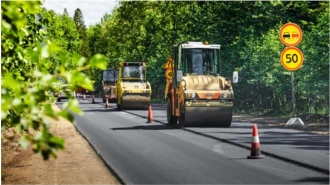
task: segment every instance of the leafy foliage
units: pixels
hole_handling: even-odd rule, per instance
[[[281,26],[288,22],[298,23],[305,34],[302,41],[298,46],[304,54],[304,66],[295,72],[295,90],[297,109],[299,114],[312,113],[328,114],[329,108],[329,80],[328,76],[329,62],[329,22],[328,18],[329,12],[329,3],[323,2],[273,1],[269,2],[259,1],[234,1],[230,2],[212,1],[191,1],[187,2],[173,1],[146,2],[136,1],[121,1],[118,7],[114,9],[111,15],[106,14],[99,24],[89,28],[89,39],[91,50],[100,51],[108,57],[110,66],[117,66],[120,61],[137,61],[146,60],[149,67],[148,77],[153,87],[153,98],[162,98],[165,81],[162,66],[171,53],[171,46],[182,41],[209,41],[209,43],[218,43],[222,45],[221,62],[222,75],[230,78],[234,70],[239,71],[239,83],[235,85],[235,111],[258,113],[273,113],[279,115],[288,116],[292,113],[291,80],[290,73],[283,68],[280,63],[280,55],[285,46],[281,43],[278,35]]]
[[[63,109],[59,112],[54,112],[50,103],[55,100],[49,93],[60,90],[53,84],[58,82],[57,77],[63,77],[72,87],[73,92],[78,85],[88,89],[94,88],[90,79],[81,72],[87,69],[94,68],[106,69],[106,63],[105,56],[95,55],[90,62],[76,54],[70,52],[76,50],[77,46],[75,42],[78,42],[74,33],[72,38],[68,35],[68,40],[59,38],[65,33],[70,33],[75,31],[70,28],[70,21],[66,15],[57,16],[52,12],[48,12],[41,9],[41,2],[37,1],[6,1],[1,3],[2,18],[1,27],[2,25],[1,64],[1,101],[1,120],[2,130],[11,127],[16,127],[23,137],[19,141],[22,146],[26,148],[31,145],[33,151],[42,155],[44,159],[48,159],[50,155],[56,158],[56,150],[64,148],[64,140],[55,136],[49,132],[50,123],[46,116],[57,120],[62,117],[74,123],[72,112],[81,114],[82,113],[78,106],[78,101],[71,95],[68,102],[63,105]],[[36,131],[33,137],[25,132],[31,129]],[[39,113],[42,109],[43,114]]]

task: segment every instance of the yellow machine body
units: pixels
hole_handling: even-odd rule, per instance
[[[165,73],[167,80],[165,91],[165,98],[167,102],[167,119],[169,124],[177,124],[178,120],[181,127],[189,126],[198,127],[228,127],[231,125],[234,99],[234,94],[233,89],[229,80],[219,75],[220,71],[219,67],[220,63],[219,59],[220,45],[207,45],[195,42],[189,43],[176,45],[174,48],[174,58],[170,57],[166,64],[163,67],[173,71]],[[190,53],[188,56],[180,56],[182,53]],[[207,63],[210,63],[209,69],[207,72]],[[172,74],[172,76],[166,76],[166,74]]]
[[[118,79],[118,70],[117,70],[110,68],[108,69],[103,71],[102,89],[102,93],[103,103],[107,102],[106,101],[106,97],[108,100],[108,102],[115,102],[117,101],[117,97],[116,92],[117,94],[116,86],[116,82]]]
[[[103,103],[105,103],[107,97],[109,102],[114,102],[112,101],[116,102],[117,97],[116,96],[116,88],[115,83],[104,83],[102,84],[103,88]]]
[[[121,62],[119,70],[119,78],[117,82],[117,109],[121,110],[130,109],[143,109],[147,110],[150,104],[151,88],[150,82],[146,81],[146,77],[145,62]]]

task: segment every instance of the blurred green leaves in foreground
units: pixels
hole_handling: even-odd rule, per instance
[[[78,102],[72,94],[69,94],[69,100],[63,104],[62,110],[58,112],[52,109],[52,104],[56,100],[52,94],[60,90],[56,84],[59,84],[59,78],[63,79],[68,84],[72,91],[76,91],[79,86],[89,90],[93,90],[93,86],[92,82],[84,72],[93,68],[104,69],[107,67],[106,58],[102,55],[95,55],[89,60],[80,56],[73,51],[68,52],[50,40],[47,31],[47,26],[52,23],[48,16],[42,14],[41,1],[5,1],[1,3],[2,18],[1,41],[1,123],[2,131],[11,127],[15,127],[21,135],[19,142],[24,148],[31,148],[35,152],[42,155],[46,161],[51,156],[56,157],[56,151],[60,149],[64,149],[64,140],[53,135],[50,131],[50,122],[47,117],[57,120],[61,117],[66,119],[74,123],[73,113],[83,114],[78,106]]]

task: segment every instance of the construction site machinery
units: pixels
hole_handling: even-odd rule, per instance
[[[151,88],[150,83],[146,79],[146,67],[145,62],[121,62],[119,70],[119,78],[117,84],[117,110],[132,109],[147,109],[150,104]]]
[[[103,103],[107,102],[106,101],[106,98],[108,98],[108,102],[116,102],[117,100],[116,91],[116,82],[118,79],[118,74],[119,74],[118,70],[113,69],[109,68],[108,69],[103,71],[102,89],[103,89],[102,93]]]
[[[169,124],[177,124],[178,119],[180,127],[190,126],[199,127],[205,126],[210,127],[230,127],[232,119],[233,106],[234,100],[234,92],[230,80],[220,75],[220,45],[216,44],[211,44],[199,42],[185,42],[173,46],[173,54],[167,61],[164,66],[166,70],[165,75],[167,79],[165,90],[165,98],[167,102],[167,120]],[[234,82],[236,82],[238,78],[237,72],[235,72],[235,78]]]

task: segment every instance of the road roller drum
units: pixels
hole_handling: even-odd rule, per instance
[[[134,95],[125,95],[124,93],[122,100],[122,105],[121,103],[122,109],[140,109],[147,110],[149,105],[150,105],[150,96],[146,95],[138,95],[140,94]]]
[[[180,126],[191,127],[228,127],[231,125],[232,117],[232,111],[233,107],[231,102],[226,105],[216,106],[217,105],[210,106],[205,105],[195,106],[190,104],[190,106],[185,106],[184,110],[182,110],[183,114],[180,115],[179,124],[184,124]]]

